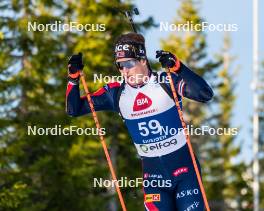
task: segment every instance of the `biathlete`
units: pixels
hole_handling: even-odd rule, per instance
[[[148,184],[157,184],[143,187],[144,191],[144,201],[145,209],[151,211],[171,211],[175,210],[184,211],[204,211],[204,203],[183,131],[181,121],[173,98],[171,88],[165,71],[153,72],[147,60],[144,37],[136,33],[129,33],[119,36],[115,44],[115,63],[117,67],[124,79],[123,83],[114,82],[107,84],[91,95],[92,100],[96,111],[110,110],[119,113],[128,129],[128,130],[143,164],[143,179],[148,180]],[[196,74],[181,62],[172,53],[165,51],[158,51],[156,56],[159,60],[163,68],[169,68],[177,93],[180,104],[181,106],[183,97],[204,103],[208,102],[213,97],[213,91],[203,78]],[[87,114],[91,112],[86,97],[80,97],[79,84],[80,71],[83,67],[82,58],[80,54],[71,57],[68,63],[68,82],[66,94],[67,113],[71,116],[75,117]],[[178,131],[173,133],[167,131]]]

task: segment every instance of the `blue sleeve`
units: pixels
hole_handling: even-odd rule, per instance
[[[178,95],[200,102],[204,103],[210,101],[213,96],[213,92],[211,88],[204,79],[192,71],[186,66],[182,63],[181,62],[179,71],[176,73],[171,73],[172,77],[175,87],[177,91]],[[167,73],[163,73],[161,74],[165,74]]]
[[[91,110],[87,100],[87,97],[85,96],[80,97],[80,95],[79,84],[75,84],[71,82],[68,82],[66,94],[66,112],[71,116],[79,116],[84,115],[91,112]],[[96,111],[110,110],[111,111],[117,111],[116,104],[114,98],[120,85],[119,83],[115,82],[116,83],[111,83],[106,85],[95,92],[91,94],[91,96],[95,110]]]

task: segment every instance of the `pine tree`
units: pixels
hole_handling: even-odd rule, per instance
[[[62,78],[58,80],[58,78],[64,70],[64,53],[66,45],[61,42],[63,35],[46,32],[36,32],[28,31],[28,22],[37,20],[43,23],[50,23],[56,18],[49,13],[60,8],[58,5],[51,6],[50,4],[40,2],[18,1],[1,1],[1,50],[0,54],[1,60],[0,66],[1,82],[1,165],[1,195],[0,206],[2,210],[26,208],[32,210],[38,210],[44,207],[49,207],[50,200],[57,194],[54,188],[52,182],[59,181],[63,183],[62,176],[65,165],[64,158],[67,157],[67,148],[71,145],[70,138],[66,137],[40,136],[31,136],[27,134],[27,126],[48,127],[58,124],[66,125],[70,121],[66,118],[63,110],[64,100],[60,93],[64,88]],[[48,192],[50,197],[45,197]]]
[[[95,127],[91,116],[85,116],[78,118],[68,118],[65,112],[65,93],[67,69],[67,57],[74,53],[83,52],[88,85],[92,92],[103,85],[93,82],[93,74],[102,73],[107,76],[115,72],[112,53],[114,38],[131,29],[118,10],[132,8],[132,4],[124,4],[119,1],[83,1],[77,2],[65,0],[57,1],[50,0],[40,1],[30,1],[16,0],[14,1],[0,1],[0,44],[1,48],[0,57],[0,94],[0,123],[1,127],[0,132],[1,139],[0,146],[0,210],[99,210],[116,210],[120,206],[112,199],[117,197],[106,188],[97,188],[93,187],[94,178],[110,179],[109,171],[106,164],[104,154],[97,136],[58,136],[35,136],[27,134],[28,126],[35,126],[43,128],[51,128],[58,124],[61,128],[73,126],[82,128]],[[106,127],[106,136],[117,172],[118,177],[125,176],[130,178],[141,177],[140,161],[136,157],[135,150],[118,115],[109,112],[99,113],[102,127]],[[106,32],[85,31],[79,32],[27,31],[28,21],[44,24],[49,24],[58,21],[65,22],[76,21],[81,24],[105,24]],[[140,187],[136,189],[121,189],[125,194],[128,209],[139,209],[143,206],[140,200],[134,198],[142,193]],[[138,24],[138,28],[146,28],[152,24],[152,18]]]
[[[248,180],[244,175],[247,168],[244,163],[235,161],[240,153],[241,144],[235,144],[236,138],[235,140],[236,135],[239,131],[233,127],[231,123],[235,98],[234,92],[236,84],[233,79],[237,77],[237,73],[232,70],[232,63],[234,59],[229,53],[231,46],[230,39],[226,34],[224,41],[224,46],[221,55],[223,62],[223,68],[218,73],[217,89],[215,94],[216,101],[219,103],[215,109],[215,118],[211,123],[214,128],[223,128],[227,130],[223,135],[212,136],[210,141],[205,148],[205,152],[207,152],[208,161],[206,164],[206,168],[208,172],[206,178],[206,184],[210,192],[209,194],[213,196],[212,205],[212,209],[223,210],[250,210],[252,195]]]

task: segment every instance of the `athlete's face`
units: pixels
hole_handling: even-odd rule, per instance
[[[133,58],[122,58],[117,60],[116,61],[117,65],[119,70],[121,74],[130,85],[138,85],[142,84],[148,75],[148,71],[147,62],[146,60],[140,60],[140,61]]]

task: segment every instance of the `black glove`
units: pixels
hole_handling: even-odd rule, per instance
[[[174,70],[172,71],[177,71],[179,69],[178,65],[179,67],[179,62],[175,55],[174,55],[171,53],[167,51],[159,50],[160,51],[156,51],[156,58],[159,58],[159,62],[160,62],[163,68],[170,68],[168,69],[172,68]],[[174,68],[177,67],[177,70]]]
[[[82,53],[77,53],[79,54],[72,55],[69,60],[68,63],[68,79],[73,82],[78,82],[79,80],[80,74],[80,70],[82,70],[84,66],[82,60]]]

